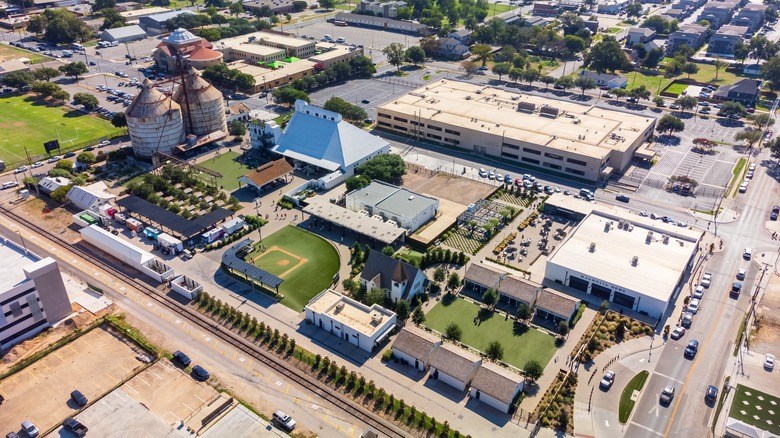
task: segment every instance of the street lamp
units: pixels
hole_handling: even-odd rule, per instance
[[[26,253],[28,253],[29,252],[27,248],[26,249],[26,244],[24,239],[22,235],[19,230],[14,230],[19,236],[22,244]]]

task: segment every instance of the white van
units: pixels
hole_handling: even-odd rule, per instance
[[[746,260],[751,260],[752,256],[752,249],[750,248],[745,248],[743,254],[743,258]]]
[[[72,43],[71,46],[74,50],[80,50],[78,51],[84,50],[84,46],[80,44],[76,43]]]
[[[342,43],[346,42],[345,38],[341,37],[338,37],[336,40],[337,43]]]
[[[115,40],[116,41],[112,41],[110,44],[111,47],[115,47],[119,45],[119,42]]]

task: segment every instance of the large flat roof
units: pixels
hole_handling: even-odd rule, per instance
[[[388,223],[378,220],[325,201],[312,201],[302,211],[316,217],[323,219],[358,233],[372,238],[386,244],[391,244],[403,235],[406,230]]]
[[[267,56],[274,55],[280,53],[285,53],[285,50],[282,48],[271,47],[253,43],[245,43],[241,44],[228,47],[214,47],[219,51],[233,50],[238,51],[245,53],[257,55],[262,56]]]
[[[288,47],[301,47],[311,44],[312,46],[315,42],[305,39],[301,39],[293,37],[281,35],[275,33],[259,31],[235,37],[222,39],[212,43],[214,50],[217,50],[235,46],[252,41],[253,44],[263,44],[263,41],[270,43],[282,45]]]
[[[446,124],[500,135],[509,140],[513,139],[602,159],[613,150],[626,151],[656,119],[649,117],[641,116],[519,93],[491,87],[450,80],[441,80],[410,92],[380,107],[380,111],[384,109],[435,122],[439,121]],[[545,104],[559,109],[559,117],[539,116],[538,109]],[[529,113],[516,110],[521,102],[536,105],[537,113]]]
[[[374,336],[376,332],[385,327],[389,318],[393,317],[394,313],[376,304],[370,307],[363,304],[330,289],[326,289],[310,301],[306,307],[319,314],[327,315],[334,320],[341,322],[344,325],[350,327],[364,335],[370,338]]]
[[[37,262],[40,259],[30,254],[26,254],[24,250],[5,240],[4,236],[0,236],[0,293],[4,292],[16,285],[22,282],[26,279],[23,269]]]
[[[586,216],[549,257],[548,262],[556,264],[606,282],[635,291],[643,295],[664,301],[668,301],[680,277],[697,246],[701,232],[676,227],[636,215],[624,210],[624,214],[595,210]],[[617,227],[622,220],[626,224],[621,228]],[[637,264],[633,264],[633,257],[638,257]]]
[[[234,215],[232,211],[221,207],[193,220],[187,219],[171,212],[134,195],[130,195],[117,201],[117,205],[138,215],[148,219],[150,221],[165,227],[186,238],[190,238],[212,226]]]
[[[292,63],[278,62],[284,66],[277,69],[264,68],[242,61],[237,61],[232,63],[228,63],[229,67],[251,75],[256,79],[257,84],[267,83],[279,79],[283,79],[301,72],[314,69],[315,63],[307,60],[300,60]]]

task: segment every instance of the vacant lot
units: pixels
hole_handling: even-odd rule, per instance
[[[28,58],[34,64],[51,60],[49,57],[28,51],[19,49],[18,48],[3,44],[0,44],[0,61],[13,60],[11,59]]]
[[[63,152],[81,144],[124,131],[115,127],[108,121],[76,111],[71,111],[64,107],[51,106],[37,101],[29,96],[0,97],[0,159],[10,164],[25,160],[25,146],[32,157],[44,154],[43,142],[58,139]]]
[[[217,184],[229,192],[238,189],[238,182],[237,178],[248,173],[252,168],[236,160],[241,156],[238,152],[228,151],[221,153],[218,157],[210,158],[198,163],[198,165],[222,174],[222,178],[217,180]]]
[[[402,187],[421,193],[430,195],[434,197],[443,198],[464,206],[468,205],[486,197],[494,191],[495,187],[479,182],[445,173],[440,173],[431,178],[429,175],[415,174],[413,170],[408,169],[407,174],[403,176],[403,180]]]
[[[543,367],[547,364],[557,349],[555,345],[555,338],[547,334],[520,324],[516,325],[512,320],[506,320],[501,316],[493,314],[480,322],[475,323],[481,307],[466,300],[452,297],[446,297],[426,315],[425,325],[443,333],[448,325],[454,322],[462,329],[462,335],[461,342],[484,352],[491,341],[498,341],[502,344],[504,352],[503,361],[522,369],[529,360],[537,360]]]
[[[279,288],[285,298],[280,302],[297,311],[301,311],[311,298],[332,284],[333,277],[339,270],[339,256],[335,248],[324,239],[293,226],[288,226],[261,240],[261,245],[265,246],[265,251],[257,251],[247,255],[246,260],[264,270],[285,279]]]
[[[730,409],[729,416],[752,426],[753,425],[774,435],[780,434],[780,398],[765,393],[742,385],[737,385],[736,393]]]
[[[645,74],[638,71],[625,73],[628,80],[627,89],[632,89],[644,85],[654,96],[659,90],[663,90],[667,86],[675,79],[684,79],[689,77],[686,73],[673,78],[665,77],[663,71],[658,70],[657,74]],[[700,70],[695,74],[691,74],[690,78],[703,83],[711,83],[714,85],[723,85],[730,84],[738,79],[737,75],[727,71],[723,68],[719,69],[716,80],[716,71],[714,65],[696,63]]]
[[[137,354],[135,344],[104,325],[94,329],[70,343],[47,355],[30,366],[0,382],[0,393],[5,399],[0,410],[0,425],[15,427],[28,418],[42,430],[47,430],[66,418],[75,414],[78,408],[70,399],[70,392],[77,388],[91,401],[100,397],[109,391],[123,379],[129,377],[143,364],[135,358]]]

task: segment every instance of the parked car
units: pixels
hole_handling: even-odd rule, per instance
[[[67,418],[63,423],[63,427],[79,437],[85,436],[89,429],[83,424],[74,418]]]
[[[686,329],[682,327],[678,326],[672,331],[671,335],[671,339],[676,340],[680,339],[685,333]]]
[[[746,270],[744,268],[740,268],[737,273],[735,277],[739,280],[744,280],[746,274]]]
[[[776,205],[772,208],[770,215],[770,219],[773,220],[777,220],[778,218],[778,214],[780,214],[780,206]]]
[[[662,391],[660,395],[660,403],[662,404],[669,405],[674,397],[675,393],[675,388],[671,385],[667,385]]]
[[[687,309],[688,311],[693,313],[693,315],[697,313],[700,307],[700,300],[698,299],[692,299],[689,303]]]
[[[175,351],[172,355],[172,361],[179,364],[181,366],[186,368],[186,367],[190,365],[191,361],[191,359],[184,353],[180,351]]]
[[[209,379],[210,375],[208,371],[206,369],[199,365],[195,365],[192,369],[192,374],[194,378],[204,381]]]
[[[711,282],[712,274],[708,272],[704,273],[704,274],[700,283],[700,285],[708,289],[711,284]]]
[[[692,324],[693,320],[693,313],[689,312],[686,312],[683,316],[682,318],[681,325],[686,328],[690,328]]]
[[[745,248],[743,252],[743,258],[746,260],[751,260],[752,256],[752,249],[750,248]]]
[[[6,182],[2,183],[2,189],[7,189],[18,186],[18,182],[14,181],[8,181],[10,182]]]
[[[31,168],[38,168],[43,166],[45,164],[41,161],[40,161],[33,163],[31,166]]]
[[[699,285],[695,288],[695,289],[693,293],[693,298],[700,299],[703,297],[704,290],[703,286]]]
[[[630,197],[624,194],[617,194],[616,196],[616,200],[623,202],[628,202],[630,201]]]
[[[64,157],[62,158],[69,158],[74,156],[77,154],[74,152],[68,152],[62,156]]]
[[[81,407],[85,406],[88,402],[88,400],[86,396],[78,390],[75,390],[70,393],[71,397],[76,404]]]
[[[288,432],[292,431],[295,427],[296,423],[294,419],[282,411],[278,410],[273,413],[272,418],[273,422],[278,426],[284,430]]]
[[[775,360],[775,356],[771,354],[766,354],[764,364],[763,363],[764,368],[770,371],[772,371],[774,366]]]
[[[707,401],[714,402],[717,398],[718,393],[718,389],[714,386],[713,385],[709,385],[706,390],[705,397]]]
[[[46,161],[49,163],[54,163],[62,159],[62,157],[58,156],[53,156]]]
[[[699,346],[699,342],[694,339],[689,342],[684,351],[684,356],[687,358],[694,358],[697,353]]]
[[[615,372],[611,370],[608,370],[603,377],[600,382],[600,387],[607,390],[610,389],[614,382],[615,376]]]
[[[38,429],[33,423],[28,420],[26,420],[20,424],[22,428],[28,436],[28,437],[33,438],[37,437],[40,433]]]
[[[28,167],[26,166],[21,166],[17,168],[16,168],[13,173],[16,174],[21,173],[28,170]]]

